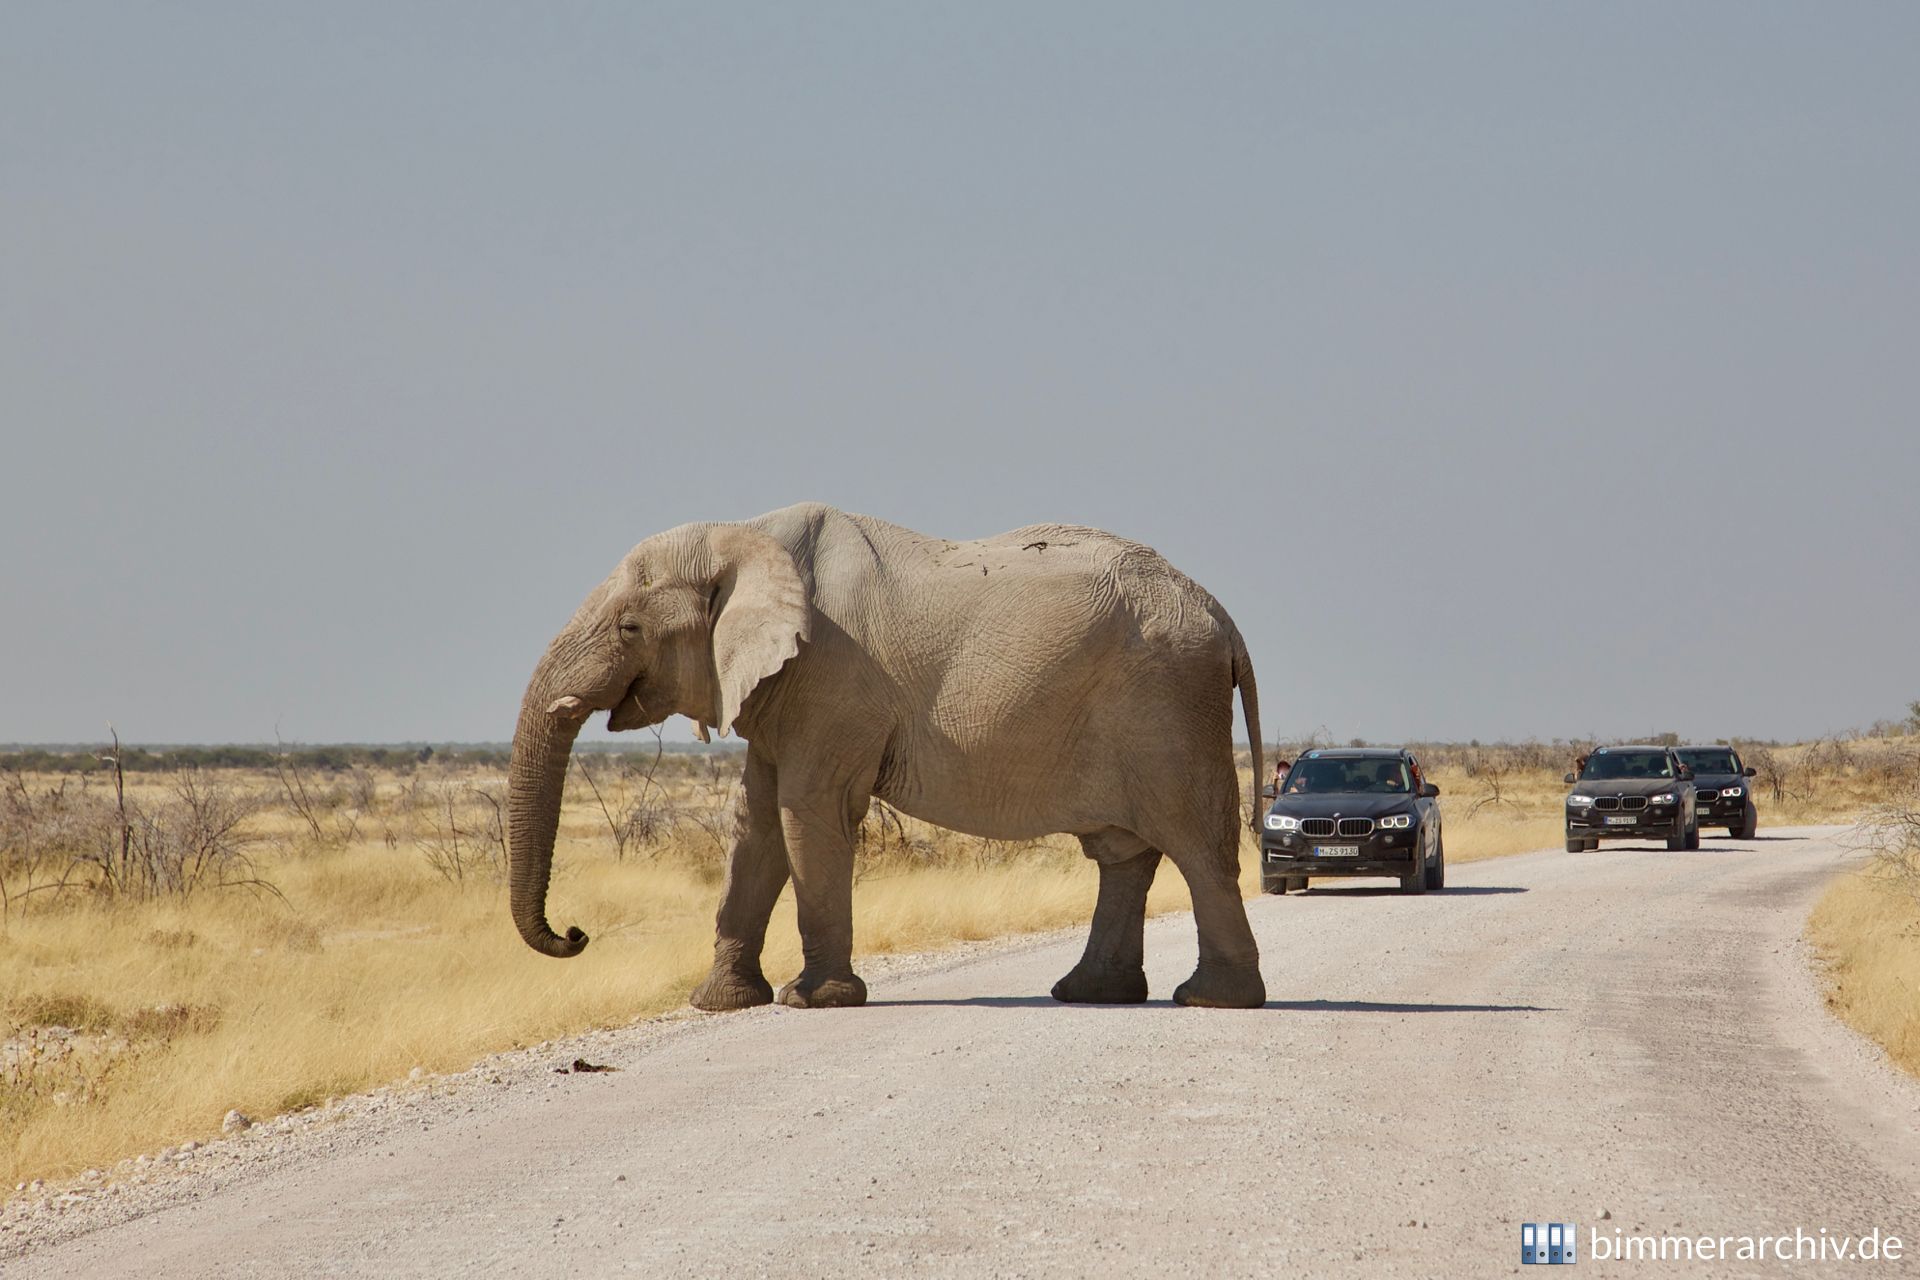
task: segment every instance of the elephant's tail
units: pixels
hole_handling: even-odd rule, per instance
[[[1249,740],[1252,773],[1250,807],[1250,825],[1257,835],[1261,827],[1261,793],[1264,775],[1263,744],[1260,727],[1257,690],[1253,667],[1243,638],[1235,627],[1231,634],[1233,683],[1239,689]]]

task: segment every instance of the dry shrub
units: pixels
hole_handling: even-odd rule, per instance
[[[48,787],[37,795],[20,775],[8,775],[0,792],[0,914],[7,917],[37,896],[82,894],[131,902],[166,896],[187,899],[204,890],[243,887],[271,894],[274,887],[258,875],[251,852],[258,839],[244,828],[260,807],[259,796],[195,768],[174,773],[153,797],[130,796],[116,762],[112,758],[111,795],[90,788]]]
[[[37,791],[23,774],[11,770],[0,773],[0,920],[10,916],[15,906],[38,894],[59,892],[78,870],[74,863],[79,853],[91,846],[98,808],[87,795],[84,775],[75,786],[73,778],[65,776]]]
[[[1920,910],[1920,791],[1902,800],[1878,807],[1859,823],[1854,830],[1854,845],[1869,854],[1869,875]]]
[[[642,766],[627,758],[594,762],[585,754],[573,756],[570,767],[583,780],[607,829],[616,861],[623,861],[630,851],[656,844],[674,823],[674,816],[658,778],[665,745],[658,725],[652,730],[655,741],[655,752]]]
[[[285,749],[283,742],[273,758],[273,771],[284,807],[295,821],[300,841],[313,849],[339,848],[358,837],[361,820],[374,810],[377,788],[372,773],[363,767],[350,766],[346,780],[325,786],[309,779],[296,754]]]
[[[500,797],[490,788],[470,783],[441,782],[432,785],[430,798],[422,813],[423,832],[415,837],[415,845],[435,873],[457,886],[479,878],[495,884],[504,880],[507,864],[506,826]]]

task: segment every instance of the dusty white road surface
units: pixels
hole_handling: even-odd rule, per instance
[[[1591,854],[1545,853],[1452,868],[1447,892],[1412,899],[1357,885],[1251,904],[1272,1002],[1260,1012],[1188,1011],[1164,1000],[1194,959],[1188,918],[1149,924],[1150,1005],[1124,1008],[1060,1007],[1045,992],[1077,955],[1078,936],[976,951],[960,961],[869,967],[874,1003],[863,1010],[692,1016],[583,1041],[615,1073],[556,1076],[578,1043],[392,1097],[290,1138],[257,1132],[214,1147],[158,1183],[9,1219],[0,1240],[0,1276],[293,1276],[297,1275],[994,1276],[1159,1275],[1473,1276],[1519,1272],[1519,1222],[1569,1220],[1606,1234],[1897,1233],[1909,1246],[1902,1263],[1621,1264],[1581,1257],[1576,1275],[1920,1275],[1920,1091],[1823,1012],[1798,936],[1819,886],[1847,860],[1830,831],[1767,831],[1751,843],[1709,838],[1697,854],[1612,846]]]

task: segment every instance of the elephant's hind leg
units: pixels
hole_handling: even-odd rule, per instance
[[[694,1008],[721,1011],[770,1004],[775,992],[761,970],[761,955],[771,912],[788,878],[788,862],[781,829],[772,770],[750,750],[743,778],[744,794],[736,814],[736,830],[725,887],[716,922],[715,958],[712,970],[689,997]]]
[[[1174,858],[1189,886],[1199,938],[1199,963],[1194,973],[1176,989],[1172,998],[1181,1005],[1221,1008],[1259,1008],[1265,1001],[1265,984],[1259,969],[1258,950],[1246,916],[1233,864],[1224,865],[1218,856],[1202,855],[1187,861]]]
[[[1118,861],[1110,860],[1111,841],[1104,835],[1082,837],[1083,847],[1100,868],[1098,896],[1085,953],[1074,969],[1053,986],[1051,994],[1057,1000],[1070,1003],[1124,1004],[1144,1002],[1149,994],[1143,964],[1143,934],[1146,900],[1162,855],[1153,848]]]
[[[1199,964],[1191,976],[1174,990],[1173,1000],[1182,1005],[1222,1008],[1256,1008],[1265,1003],[1265,988],[1259,965],[1258,947],[1247,918],[1239,885],[1241,831],[1237,774],[1232,770],[1230,753],[1219,751],[1220,770],[1211,778],[1160,771],[1143,777],[1135,795],[1138,835],[1171,859],[1189,887],[1198,939]],[[1203,760],[1209,749],[1197,740],[1189,754]]]

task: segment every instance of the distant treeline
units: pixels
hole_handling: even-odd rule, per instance
[[[183,768],[272,769],[277,762],[300,770],[326,773],[361,768],[407,771],[428,763],[504,769],[510,759],[510,743],[484,743],[147,745],[123,745],[119,763],[128,772],[168,771]],[[1630,739],[1585,739],[1520,742],[1434,742],[1372,743],[1356,737],[1345,742],[1348,747],[1408,745],[1432,766],[1477,767],[1483,758],[1498,755],[1514,766],[1561,768],[1565,762],[1605,741],[1639,741],[1676,746],[1684,740],[1677,733],[1661,732]],[[112,757],[110,744],[0,744],[0,771],[65,773],[97,770]],[[668,756],[695,757],[736,753],[745,749],[742,741],[657,743],[647,738],[637,742],[575,742],[574,753],[643,763],[660,751]],[[1305,738],[1267,742],[1267,758],[1297,756],[1311,749],[1342,745],[1323,730]],[[1895,736],[1920,730],[1919,713],[1907,724],[1884,723],[1835,738]],[[1716,740],[1745,749],[1782,746],[1778,741],[1757,739]]]
[[[509,763],[511,744],[499,743],[278,745],[274,744],[121,746],[118,763],[127,772],[169,771],[184,768],[272,769],[278,762],[309,772],[341,772],[357,767],[406,771],[429,762],[503,768]],[[85,772],[97,769],[114,757],[111,745],[56,744],[41,746],[15,745],[0,751],[0,770],[55,773]],[[648,743],[644,747],[622,743],[576,743],[573,751],[617,758],[651,758],[657,749],[673,755],[718,753],[739,750],[741,744]]]

